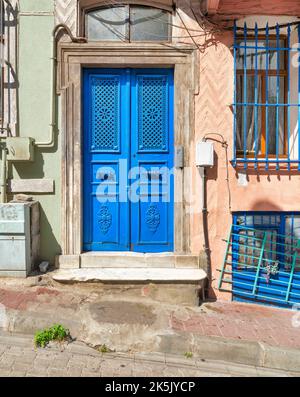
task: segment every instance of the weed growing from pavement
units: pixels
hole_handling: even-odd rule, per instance
[[[112,352],[112,350],[108,348],[105,344],[98,346],[97,349],[99,352],[104,353],[108,353]]]
[[[45,348],[48,344],[51,341],[55,341],[62,342],[68,339],[70,336],[69,330],[67,329],[63,326],[59,324],[56,324],[49,328],[47,328],[41,331],[39,331],[35,334],[34,341],[36,347],[40,347]]]
[[[185,352],[184,355],[186,358],[192,358],[193,357],[193,353],[191,352]]]

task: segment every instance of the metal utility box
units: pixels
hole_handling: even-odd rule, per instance
[[[4,204],[0,204],[0,276],[21,277],[26,277],[33,268],[38,258],[40,236],[39,223],[39,206],[38,202],[33,202],[19,203],[13,202]]]
[[[6,140],[7,149],[8,151],[7,156],[7,160],[16,162],[23,161],[34,161],[34,141],[32,138],[26,137],[8,137]]]
[[[201,167],[213,167],[214,165],[214,146],[212,142],[211,142],[202,141],[197,143],[196,148],[196,166]]]

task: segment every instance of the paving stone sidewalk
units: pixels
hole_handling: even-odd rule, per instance
[[[179,331],[190,333],[194,333],[204,336],[212,336],[243,340],[253,341],[266,343],[271,346],[282,347],[287,347],[296,349],[300,349],[300,307],[296,310],[282,309],[255,304],[232,302],[219,302],[205,303],[203,307],[188,316],[181,318],[174,311],[171,315],[170,322],[172,329]]]
[[[25,335],[18,335],[0,332],[0,377],[129,377],[250,377],[262,377],[266,376],[275,377],[282,376],[286,377],[297,376],[293,373],[222,362],[168,355],[158,354],[102,354],[80,342],[75,342],[63,345],[53,345],[49,348],[41,349],[36,349],[33,345],[32,337]]]
[[[118,313],[112,305],[105,311],[101,310],[102,321],[105,312],[107,322],[117,323],[124,320],[122,314],[132,312],[132,323],[136,317],[141,319],[140,310],[142,304],[149,308],[148,321],[153,314],[149,312],[154,308],[157,322],[167,328],[176,332],[191,333],[203,336],[213,336],[267,343],[269,345],[279,347],[300,348],[300,310],[296,311],[235,302],[219,302],[206,303],[199,307],[184,307],[168,305],[152,301],[147,297],[146,290],[141,288],[140,297],[135,298],[136,306],[131,298],[131,303],[126,303],[126,299],[120,291],[110,292],[107,300],[104,292],[95,287],[86,287],[51,285],[26,279],[27,285],[18,285],[16,279],[8,281],[0,280],[0,305],[6,312],[10,320],[9,331],[22,333],[35,332],[37,328],[48,326],[51,321],[57,322],[66,320],[66,324],[71,330],[80,331],[82,319],[82,311],[89,303],[94,307],[101,306],[101,301],[111,302],[115,301],[114,306],[120,309]]]
[[[183,356],[184,352],[190,351],[197,355],[202,352],[205,358],[229,360],[233,362],[275,368],[300,370],[300,324],[299,311],[294,311],[234,302],[216,302],[206,303],[198,307],[187,307],[163,302],[156,299],[155,288],[150,285],[138,287],[134,290],[118,286],[84,285],[63,285],[53,282],[51,276],[39,277],[24,280],[10,279],[0,280],[0,330],[24,334],[33,335],[37,330],[59,323],[70,329],[72,337],[94,346],[104,344],[118,352],[151,352],[172,353]],[[277,354],[286,362],[264,365],[264,361],[253,359],[259,357],[258,351],[265,351],[260,342],[279,351],[271,354]],[[220,348],[213,341],[214,353],[210,355],[205,348],[210,345],[200,340],[204,337],[215,337],[219,341]],[[240,344],[240,347],[226,354],[226,342]],[[245,353],[240,357],[239,348]],[[221,346],[225,338],[225,349]],[[253,341],[255,346],[249,346]],[[288,364],[292,359],[294,364]],[[287,348],[293,351],[287,352]]]

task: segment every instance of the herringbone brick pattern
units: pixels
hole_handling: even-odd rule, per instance
[[[63,23],[67,25],[71,30],[74,35],[76,32],[76,12],[77,14],[76,0],[56,0],[55,3],[55,8],[56,24]]]

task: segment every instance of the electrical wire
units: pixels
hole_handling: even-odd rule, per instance
[[[152,17],[143,16],[143,21],[147,21],[155,24],[159,22],[166,25],[178,28],[184,30],[188,32],[188,36],[179,35],[181,36],[176,36],[172,35],[172,38],[180,39],[191,38],[191,39],[201,37],[207,37],[207,33],[203,32],[203,30],[189,28],[185,25],[186,26],[181,26],[168,22],[161,18],[155,16],[154,20],[152,15]],[[104,19],[96,16],[92,17],[97,20],[118,37],[121,39],[124,39],[124,41],[128,41],[128,39],[125,35],[118,31],[114,29],[111,25],[109,26],[110,21]],[[120,8],[120,3],[113,1],[115,0],[111,0],[103,3],[112,10],[118,17],[122,17],[117,13],[117,9]],[[157,37],[161,37],[161,35],[156,34],[152,32],[145,30],[144,29],[144,33],[148,33],[150,36]],[[190,31],[199,32],[199,34],[191,34]],[[124,23],[132,23],[129,19],[128,21],[124,21]]]
[[[173,34],[171,38],[181,40],[186,39],[190,39],[193,43],[196,49],[202,52],[209,46],[215,44],[215,39],[211,40],[208,45],[208,40],[205,40],[205,44],[198,43],[195,39],[200,38],[206,38],[214,34],[222,32],[223,28],[214,24],[206,19],[201,12],[201,16],[202,22],[200,22],[193,8],[188,0],[185,0],[185,2],[191,11],[200,29],[191,28],[187,26],[179,12],[178,7],[176,10],[176,14],[178,15],[181,22],[183,26],[178,25],[162,19],[158,17],[155,22],[160,20],[160,23],[180,29],[185,30],[188,35],[182,35],[174,36]],[[117,0],[108,0],[104,2],[104,5],[113,9],[117,9],[120,4]],[[144,30],[144,33],[148,33],[150,36],[159,38],[162,36],[155,33]],[[148,17],[144,16],[142,20],[153,22],[153,17]],[[129,39],[122,34],[121,41],[130,41],[130,33],[129,32]],[[115,35],[120,38],[120,34],[111,27]],[[214,25],[209,27],[209,31],[206,30],[206,24]],[[105,25],[108,29],[108,25]],[[198,34],[194,34],[195,31]],[[129,20],[129,25],[131,22]],[[127,5],[129,7],[131,6]]]
[[[223,26],[219,23],[217,23],[208,18],[199,9],[201,20],[200,22],[194,9],[188,0],[184,0],[193,14],[194,19],[197,23],[199,25],[200,29],[191,28],[187,26],[179,12],[177,7],[176,12],[183,25],[183,26],[168,22],[160,18],[157,18],[156,21],[160,21],[162,24],[166,24],[176,28],[185,30],[188,34],[188,36],[176,36],[172,35],[172,38],[181,39],[190,38],[198,50],[203,51],[203,46],[202,46],[196,42],[195,38],[206,37],[208,35],[219,34],[225,31],[232,31],[234,27],[227,27]],[[295,22],[287,23],[269,27],[270,30],[275,29],[279,26],[279,28],[284,28],[290,26],[296,26],[300,24],[300,20],[299,22]],[[112,8],[121,4],[115,0],[109,0],[104,3],[112,7]],[[144,32],[156,37],[161,37],[152,32],[146,31]],[[153,24],[153,18],[149,17],[142,18],[146,21],[151,21]],[[266,28],[259,28],[258,31],[264,31]],[[209,24],[209,32],[206,32],[207,26]],[[254,29],[248,28],[249,31],[254,31]],[[190,32],[196,32],[200,34],[193,34]],[[243,28],[237,28],[237,30],[243,30]]]
[[[121,5],[120,4],[118,1],[114,0],[108,0],[104,2],[104,6],[105,5],[112,8],[118,8],[116,7]],[[168,22],[160,18],[157,18],[157,20],[164,24],[166,24],[179,29],[186,30],[186,28],[179,25],[175,24],[172,22]],[[203,33],[203,28],[198,22],[198,24],[200,27],[200,29],[190,28],[189,29],[189,30],[194,32]],[[185,1],[185,2],[189,7],[192,11],[195,16],[195,20],[197,18],[194,11],[192,9],[190,3],[186,0]],[[152,18],[150,17],[144,17],[145,20],[152,21]],[[180,38],[179,35],[178,38]]]

